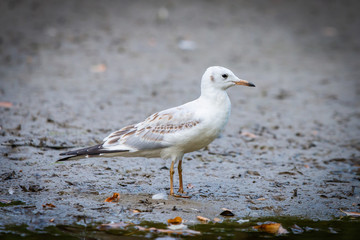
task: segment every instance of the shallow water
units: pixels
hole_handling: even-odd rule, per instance
[[[9,225],[0,227],[0,239],[97,239],[181,239],[183,238],[190,239],[269,239],[274,238],[279,239],[357,239],[357,235],[360,234],[360,220],[347,218],[328,221],[317,221],[283,217],[281,218],[268,218],[252,219],[248,222],[243,223],[239,223],[235,221],[225,221],[221,223],[198,224],[189,226],[189,229],[201,232],[201,234],[192,236],[188,234],[162,234],[155,231],[150,232],[146,231],[140,231],[133,226],[122,229],[104,231],[99,229],[100,224],[82,225],[59,225],[49,226],[43,229],[33,229],[27,225]],[[266,222],[274,222],[281,223],[282,227],[289,233],[279,234],[274,234],[260,231],[253,229],[253,227]],[[138,225],[148,228],[153,227],[159,229],[166,229],[166,225],[161,223],[147,222],[143,222]]]

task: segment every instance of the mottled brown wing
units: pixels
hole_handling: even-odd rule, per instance
[[[195,127],[200,123],[200,119],[194,119],[194,113],[181,107],[177,107],[153,114],[144,121],[135,125],[131,125],[114,132],[104,139],[103,147],[113,150],[117,149],[122,150],[126,149],[126,147],[132,150],[147,150],[163,148],[170,146],[171,144],[168,140],[170,135],[177,134]]]

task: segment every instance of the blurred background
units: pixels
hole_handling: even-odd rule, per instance
[[[258,87],[254,89],[231,89],[230,93],[235,108],[232,123],[237,127],[241,124],[273,122],[272,125],[289,124],[296,120],[300,131],[305,125],[311,129],[316,117],[321,124],[337,124],[333,121],[335,116],[343,120],[350,110],[358,119],[360,63],[359,59],[360,43],[360,18],[357,12],[359,5],[357,1],[286,1],[282,0],[262,1],[53,1],[28,1],[15,0],[1,2],[0,27],[0,101],[8,101],[27,109],[28,113],[86,128],[100,128],[106,125],[109,130],[142,119],[153,112],[194,99],[199,95],[199,85],[202,74],[208,66],[219,65],[229,68],[241,78],[254,82]],[[339,132],[359,134],[359,129],[352,124]]]
[[[112,131],[141,120],[155,112],[193,100],[200,95],[200,78],[208,66],[219,65],[229,68],[239,77],[255,83],[257,88],[235,87],[229,90],[233,113],[222,137],[209,146],[210,150],[188,154],[189,162],[184,163],[184,180],[225,198],[229,192],[244,194],[250,189],[262,195],[268,185],[267,181],[292,181],[303,189],[302,203],[289,204],[288,210],[321,214],[338,213],[338,206],[326,203],[327,199],[315,196],[339,191],[357,183],[360,145],[360,32],[359,1],[313,0],[221,1],[216,0],[190,1],[101,1],[91,0],[33,1],[0,1],[0,128],[2,141],[21,142],[25,147],[10,148],[4,145],[0,148],[6,162],[2,171],[23,170],[25,175],[18,180],[41,182],[49,189],[67,187],[61,178],[53,177],[47,182],[51,172],[69,174],[68,178],[83,176],[97,188],[108,184],[116,190],[116,183],[107,183],[111,171],[96,175],[95,166],[102,170],[103,162],[92,161],[75,162],[70,165],[48,165],[57,159],[59,151],[48,146],[66,146],[81,147],[97,143]],[[169,164],[158,160],[148,160],[148,166],[139,170],[151,175],[140,184],[142,177],[125,172],[140,166],[138,161],[123,159],[112,163],[111,168],[118,169],[123,176],[133,177],[140,186],[139,192],[150,192],[168,187],[168,172],[157,173],[159,168]],[[323,181],[330,176],[347,180],[320,192]],[[302,173],[295,176],[278,175],[279,171],[288,172],[296,166]],[[243,174],[249,171],[257,170],[262,180],[253,181],[254,176]],[[232,182],[237,179],[246,187],[232,188]],[[326,163],[330,159],[344,159],[342,169],[337,162]],[[288,201],[294,187],[285,186]],[[352,206],[350,196],[348,200],[341,200],[345,207]],[[214,158],[214,153],[232,153],[234,156],[220,155]],[[199,178],[199,173],[213,175],[206,178]],[[199,161],[199,155],[208,162]],[[5,184],[2,192],[8,192]],[[135,191],[124,187],[123,191]],[[217,189],[221,185],[224,192]]]
[[[289,95],[312,102],[319,98],[328,102],[339,100],[346,105],[359,101],[359,80],[360,19],[357,13],[359,5],[356,1],[285,1],[281,0],[265,1],[79,1],[28,1],[15,0],[1,2],[0,29],[0,74],[2,100],[31,103],[49,101],[53,103],[71,105],[72,111],[84,111],[82,101],[88,101],[89,94],[97,112],[99,107],[106,108],[107,103],[118,104],[125,103],[122,94],[131,94],[127,101],[135,101],[134,93],[139,99],[135,104],[147,104],[141,98],[152,97],[157,105],[145,114],[172,104],[179,104],[199,95],[199,80],[206,67],[213,65],[220,65],[230,68],[240,77],[254,82],[259,86],[256,94],[251,93],[251,97],[263,97],[268,100],[274,95],[284,99]],[[248,89],[230,90],[243,101],[253,102],[246,93]],[[110,118],[118,117],[117,113]]]

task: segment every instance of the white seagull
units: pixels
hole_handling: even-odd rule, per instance
[[[170,195],[174,195],[173,184],[174,164],[178,163],[179,185],[178,193],[184,193],[182,177],[182,159],[185,153],[195,151],[205,147],[215,139],[221,132],[228,121],[231,109],[231,103],[225,89],[237,85],[243,85],[253,87],[256,86],[252,83],[238,78],[233,72],[226,68],[218,66],[213,66],[208,68],[202,76],[201,85],[201,96],[195,100],[177,107],[171,108],[151,115],[142,122],[132,125],[127,126],[119,130],[112,133],[104,139],[102,143],[98,145],[77,150],[66,152],[59,155],[66,156],[58,161],[61,161],[91,157],[113,157],[117,156],[126,157],[141,157],[171,159],[170,176]]]

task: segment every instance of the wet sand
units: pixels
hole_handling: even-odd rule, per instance
[[[229,1],[148,1],[144,2],[80,1],[1,1],[0,6],[0,102],[11,102],[11,107],[0,107],[0,177],[0,200],[21,201],[25,204],[0,208],[0,224],[23,223],[39,227],[55,224],[151,220],[160,223],[178,215],[192,223],[198,215],[210,218],[218,217],[222,207],[230,208],[237,218],[272,216],[287,216],[325,220],[344,215],[340,209],[359,212],[360,120],[360,65],[359,56],[360,46],[359,29],[360,23],[355,0],[341,5],[335,1],[317,1],[305,4],[301,1],[242,1],[234,3]],[[207,66],[220,65],[227,67],[240,77],[255,83],[257,88],[234,87],[228,91],[232,104],[232,114],[223,134],[205,149],[185,155],[183,173],[186,190],[192,199],[152,200],[152,195],[169,191],[169,162],[161,159],[126,158],[102,158],[56,163],[59,153],[71,147],[85,147],[99,142],[110,133],[128,124],[137,123],[152,113],[196,99],[200,92],[200,79]],[[119,203],[103,203],[116,191],[121,195]],[[57,206],[51,209],[43,208],[47,202]],[[139,209],[141,214],[133,214],[132,209]]]

